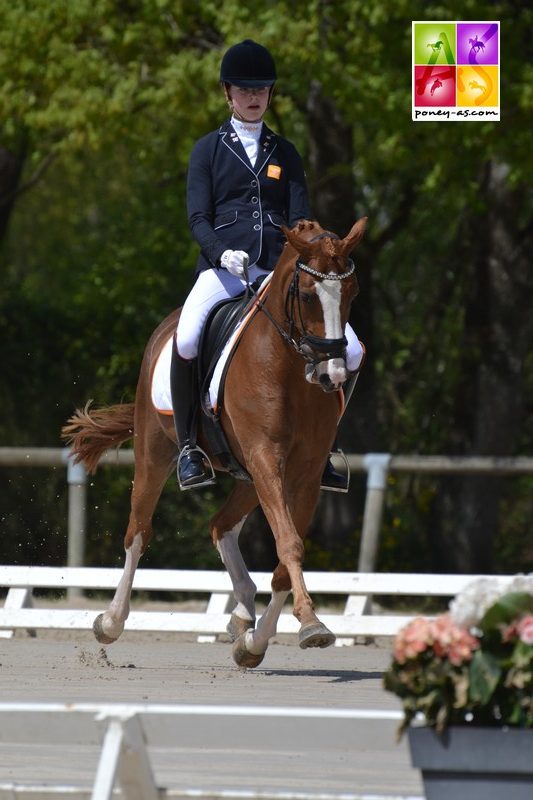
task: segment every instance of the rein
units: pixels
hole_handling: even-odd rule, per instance
[[[259,299],[257,293],[253,291],[248,283],[248,290],[256,295],[258,308],[265,313],[283,339],[295,349],[297,353],[303,357],[306,362],[314,366],[334,358],[344,358],[347,344],[346,337],[331,339],[315,336],[307,332],[302,312],[299,284],[301,271],[323,280],[329,280],[342,281],[352,276],[355,270],[355,265],[352,259],[348,259],[348,270],[343,273],[323,273],[310,267],[298,258],[295,263],[293,277],[286,298],[285,304],[286,316],[289,328],[288,332],[277,322],[265,306],[264,301]],[[335,234],[325,231],[309,241],[327,238],[340,238]],[[299,330],[300,334],[299,338],[295,339],[295,330]],[[299,327],[296,323],[296,312],[299,319]]]

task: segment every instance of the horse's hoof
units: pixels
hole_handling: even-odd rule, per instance
[[[245,635],[243,634],[237,638],[233,645],[232,653],[235,663],[239,666],[245,668],[255,668],[263,661],[265,653],[257,654],[250,653],[247,649],[245,643]]]
[[[255,620],[248,620],[233,614],[232,614],[229,622],[226,628],[226,630],[230,637],[232,642],[234,642],[248,630],[255,628]]]
[[[299,644],[300,648],[304,649],[312,647],[317,647],[324,648],[334,644],[336,637],[324,624],[318,622],[316,623],[311,623],[301,628],[299,632]]]
[[[108,635],[104,630],[103,625],[103,621],[104,615],[100,613],[95,619],[92,626],[95,637],[98,642],[102,644],[111,644],[117,640],[118,636],[113,638]]]

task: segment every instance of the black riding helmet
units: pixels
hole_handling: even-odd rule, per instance
[[[220,73],[220,81],[225,84],[230,84],[238,87],[249,88],[272,87],[277,77],[274,59],[266,48],[250,39],[246,39],[228,49],[222,59]]]

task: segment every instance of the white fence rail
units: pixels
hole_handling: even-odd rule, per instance
[[[302,749],[316,753],[317,758],[327,759],[327,754],[339,749],[348,754],[362,749],[379,748],[384,740],[392,741],[402,715],[400,711],[295,707],[170,705],[0,703],[0,743],[27,745],[52,745],[62,749],[67,757],[69,747],[77,746],[79,759],[81,747],[101,749],[92,787],[48,783],[40,789],[19,784],[0,785],[0,800],[19,798],[57,798],[72,797],[96,800],[112,800],[115,785],[124,800],[156,800],[168,797],[224,797],[290,800],[316,799],[323,800],[371,800],[360,794],[315,795],[305,792],[258,791],[254,786],[251,750],[262,760],[283,753],[297,758]],[[220,792],[184,787],[175,790],[159,785],[152,764],[152,754],[156,749],[199,748],[212,753],[228,753],[228,742],[232,751],[246,753],[238,769],[241,782],[245,764],[250,763],[244,774],[249,774],[250,788]],[[397,798],[395,800],[423,800],[423,798]]]
[[[322,613],[321,618],[343,644],[351,644],[355,636],[393,636],[414,615],[378,613],[373,615],[367,598],[371,595],[453,597],[475,578],[490,576],[374,573],[339,573],[305,572],[306,585],[312,595],[329,595],[338,598],[344,608],[336,613]],[[34,588],[114,590],[122,573],[121,569],[0,566],[0,586],[9,589],[4,606],[0,611],[0,635],[9,636],[13,630],[64,629],[90,630],[98,610],[87,610],[34,607],[32,593]],[[231,582],[226,571],[196,571],[137,569],[132,590],[189,593],[204,593],[210,597],[203,612],[173,610],[167,611],[131,611],[125,630],[193,633],[213,636],[225,632],[233,602]],[[277,629],[280,634],[297,634],[298,624],[291,613],[282,613]],[[260,594],[270,594],[271,572],[251,574]],[[498,580],[505,586],[514,576],[498,576]]]
[[[411,455],[397,456],[385,453],[369,453],[365,455],[351,454],[346,457],[352,472],[367,473],[366,496],[358,566],[359,572],[371,572],[375,569],[388,473],[461,474],[482,474],[515,476],[533,473],[533,458],[528,457],[432,456]],[[67,565],[72,567],[84,565],[87,493],[87,474],[82,464],[74,465],[70,450],[63,448],[0,447],[0,467],[20,466],[37,467],[63,466],[67,468],[67,478],[69,489],[68,512],[68,546]],[[133,450],[122,449],[105,452],[99,464],[131,467],[134,463]]]

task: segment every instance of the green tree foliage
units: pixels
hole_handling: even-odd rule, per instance
[[[192,142],[218,124],[227,111],[218,84],[218,66],[225,47],[249,35],[275,52],[280,80],[268,124],[294,141],[304,155],[316,216],[343,235],[356,216],[370,215],[369,235],[357,258],[362,289],[353,320],[368,346],[369,360],[340,436],[345,450],[387,449],[394,452],[511,454],[531,451],[531,396],[525,378],[531,342],[531,278],[526,255],[531,250],[530,117],[533,100],[530,48],[532,11],[516,2],[427,4],[390,0],[370,4],[357,0],[247,3],[174,0],[49,0],[0,1],[0,226],[2,270],[0,325],[3,353],[1,443],[57,446],[61,423],[91,396],[100,404],[132,399],[144,343],[159,320],[185,297],[197,252],[187,228],[184,200],[186,167]],[[391,482],[381,558],[382,568],[433,568],[449,552],[448,568],[479,569],[494,540],[500,569],[521,569],[533,563],[532,545],[527,543],[527,519],[531,517],[531,479],[480,485],[412,479]],[[412,123],[410,116],[412,19],[499,19],[502,23],[501,123]],[[65,523],[62,476],[33,478],[11,470],[6,487],[2,560],[59,560],[61,549],[50,542]],[[177,550],[197,565],[198,554],[210,552],[205,530],[207,518],[227,488],[223,483],[203,501],[167,491],[158,512],[156,550],[165,564],[183,565]],[[91,507],[90,559],[101,564],[121,555],[118,543],[127,519],[127,480],[108,469],[95,477],[94,493],[107,498]],[[336,499],[319,528],[342,533],[340,545],[317,534],[309,556],[323,566],[355,565],[360,491],[343,504]],[[32,531],[22,549],[14,544],[21,529]],[[191,532],[187,544],[176,547],[176,531]],[[487,510],[476,524],[466,522],[481,505]],[[43,506],[54,505],[43,528]],[[22,495],[35,500],[21,509]]]

